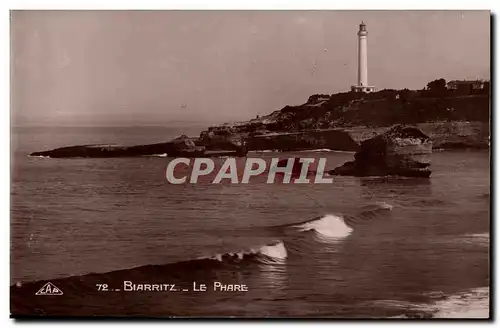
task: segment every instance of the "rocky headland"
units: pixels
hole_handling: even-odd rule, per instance
[[[31,154],[35,156],[64,157],[114,157],[137,156],[160,154],[189,157],[230,155],[228,156],[246,156],[248,151],[270,150],[283,151],[322,149],[349,151],[358,151],[366,145],[364,141],[386,133],[395,125],[412,126],[428,137],[433,149],[488,149],[490,140],[490,103],[489,88],[466,94],[458,94],[454,91],[444,90],[433,90],[428,88],[423,90],[383,90],[372,93],[347,92],[328,95],[312,95],[304,104],[296,106],[287,106],[268,115],[240,122],[227,123],[210,127],[197,137],[182,136],[168,142],[148,145],[128,146],[100,145],[85,145],[60,148]]]
[[[327,148],[333,150],[357,151],[363,141],[385,132],[396,124],[416,127],[429,136],[435,149],[488,149],[490,130],[489,126],[490,104],[489,94],[457,95],[449,95],[437,97],[424,91],[396,90],[384,90],[370,94],[349,92],[330,95],[312,95],[305,104],[297,106],[287,106],[268,115],[241,122],[227,123],[210,127],[201,133],[200,138],[205,144],[209,144],[214,140],[238,140],[250,150],[301,150]]]
[[[58,148],[56,149],[32,153],[31,156],[39,156],[55,158],[99,158],[122,157],[130,157],[154,155],[164,155],[174,157],[187,157],[226,156],[245,156],[247,152],[245,147],[231,144],[226,144],[222,143],[220,148],[214,151],[212,148],[203,146],[196,138],[192,138],[182,135],[168,142],[152,144],[131,146],[124,146],[103,144],[81,145]]]

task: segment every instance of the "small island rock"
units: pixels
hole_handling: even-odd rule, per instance
[[[427,178],[431,175],[430,164],[430,156],[432,152],[432,141],[428,136],[418,129],[414,127],[406,127],[398,125],[380,135],[376,136],[361,143],[359,150],[355,153],[355,160],[347,162],[343,165],[328,172],[331,175],[366,176],[385,176],[392,175],[410,177],[423,177]]]

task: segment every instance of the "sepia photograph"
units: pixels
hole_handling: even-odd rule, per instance
[[[236,318],[409,320],[470,319],[491,320],[491,121],[491,35],[493,15],[487,10],[10,10],[10,318]]]

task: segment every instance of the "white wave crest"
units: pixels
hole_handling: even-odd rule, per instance
[[[36,155],[28,155],[28,157],[35,158],[46,158],[44,159],[50,158],[50,156]]]
[[[463,242],[475,244],[482,246],[489,247],[490,243],[490,234],[488,233],[473,233],[471,234],[467,234],[463,236],[462,235],[461,242]]]
[[[259,252],[261,254],[274,259],[281,260],[285,260],[287,257],[287,251],[282,241],[279,242],[271,245],[267,245],[260,247]]]
[[[230,252],[222,254],[217,254],[208,258],[222,262],[226,260],[233,261],[240,261],[247,257],[258,257],[259,262],[268,263],[284,263],[288,255],[284,243],[281,241],[278,242],[244,250],[241,250],[237,252]]]
[[[312,230],[321,235],[328,238],[339,239],[345,238],[350,235],[353,229],[347,225],[342,217],[331,214],[328,214],[324,216],[317,219],[313,220],[294,226],[292,226],[296,228],[300,231],[310,231]]]
[[[254,151],[249,151],[249,153],[266,153],[279,152],[276,150],[252,150]]]
[[[148,156],[157,157],[168,157],[168,154],[167,153],[164,153],[160,154],[156,154],[150,155]]]
[[[438,301],[433,305],[437,311],[434,315],[435,318],[489,318],[489,287],[482,287],[480,288],[475,288],[465,292],[454,294],[443,300]]]
[[[304,150],[298,151],[301,152],[331,152],[335,150],[325,148],[321,148],[321,149]]]
[[[384,209],[386,209],[392,211],[394,206],[385,202],[377,202],[376,204],[379,208]]]
[[[318,149],[304,150],[298,151],[301,152],[327,152],[344,153],[356,153],[353,151],[348,151],[336,150],[325,148],[320,148]]]
[[[463,292],[456,293],[430,304],[423,303],[419,304],[411,303],[402,301],[388,300],[373,302],[376,304],[387,306],[394,308],[406,309],[414,311],[419,311],[430,314],[433,318],[448,319],[485,319],[489,318],[489,287],[479,287]],[[429,296],[440,297],[444,295],[440,292],[433,292]],[[412,317],[401,313],[401,315],[390,317],[393,318],[408,318]]]
[[[462,246],[477,247],[477,246],[482,247],[490,247],[490,234],[487,232],[483,233],[470,233],[459,235],[454,235],[442,236],[438,238],[434,238],[430,240],[432,243],[441,244],[458,244]]]

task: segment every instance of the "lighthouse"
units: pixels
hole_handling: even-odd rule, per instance
[[[375,91],[375,86],[368,86],[368,69],[367,46],[367,38],[368,34],[365,23],[363,22],[359,25],[358,38],[358,74],[357,85],[351,86],[351,91],[358,92],[371,92]]]

